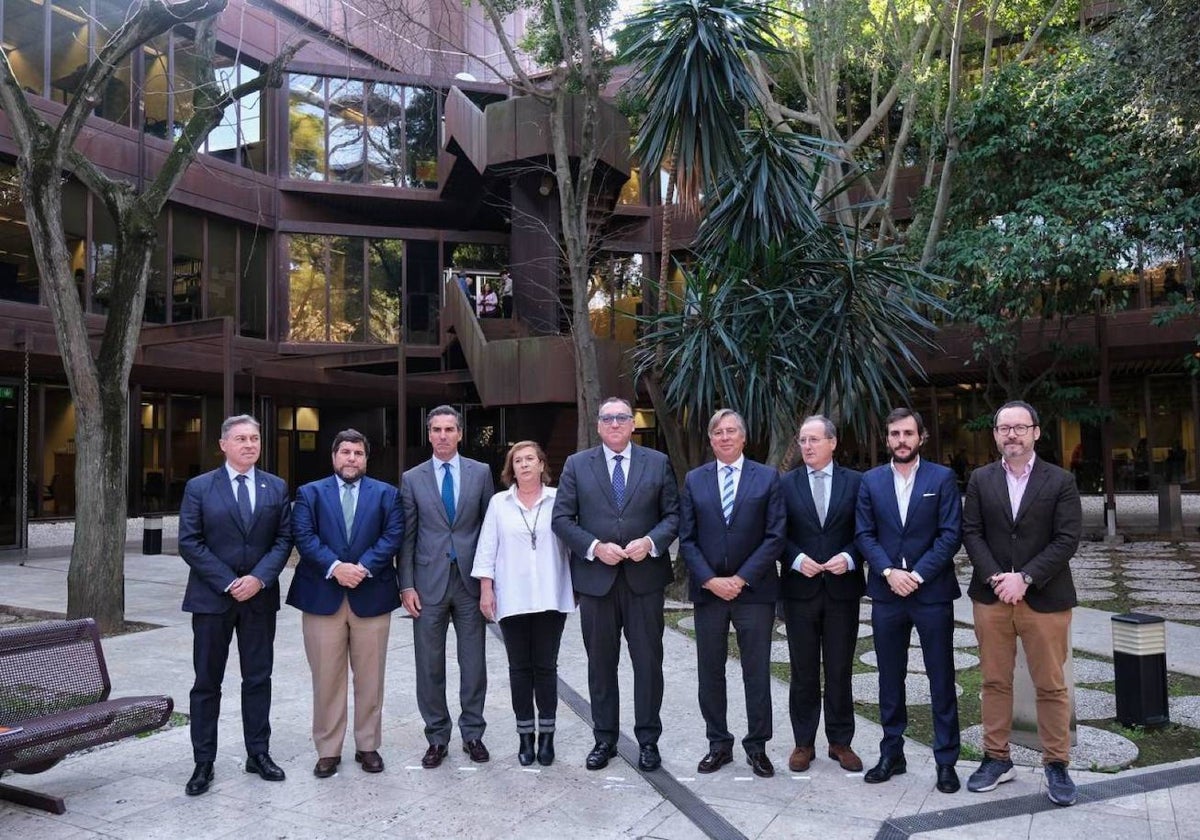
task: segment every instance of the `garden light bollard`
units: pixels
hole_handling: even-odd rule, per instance
[[[1112,617],[1116,705],[1116,720],[1124,726],[1161,727],[1169,723],[1166,656],[1166,622],[1161,617],[1140,613],[1129,613]]]

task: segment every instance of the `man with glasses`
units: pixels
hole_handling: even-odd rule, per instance
[[[615,755],[619,731],[618,666],[621,634],[624,630],[634,674],[635,735],[640,746],[639,769],[652,772],[662,764],[657,745],[662,730],[664,591],[673,576],[668,548],[676,538],[678,524],[678,489],[669,461],[662,453],[632,444],[633,414],[629,401],[611,396],[599,408],[598,429],[602,445],[569,456],[564,467],[553,510],[553,530],[570,548],[573,587],[578,592],[581,627],[588,658],[588,677],[595,743],[585,762],[588,770],[602,770]]]
[[[864,563],[854,546],[856,502],[862,474],[833,463],[837,442],[836,427],[828,418],[818,415],[804,419],[798,439],[804,465],[787,473],[780,482],[786,507],[787,535],[782,560],[781,598],[788,635],[790,667],[789,712],[796,745],[789,759],[789,770],[798,773],[807,771],[815,755],[815,741],[822,710],[822,675],[824,686],[824,726],[829,756],[848,772],[862,772],[863,764],[850,745],[856,728],[852,692],[853,662],[859,628],[859,605],[865,590]]]
[[[1037,411],[1026,402],[1014,401],[1004,404],[995,415],[993,434],[1002,459],[974,471],[968,483],[963,518],[963,542],[975,570],[967,592],[972,600],[982,673],[982,717],[985,755],[979,769],[968,778],[969,791],[986,792],[1015,777],[1009,742],[1013,717],[1013,680],[1017,638],[1021,639],[1036,692],[1036,714],[1049,800],[1059,805],[1072,805],[1077,791],[1068,774],[1071,706],[1063,667],[1069,653],[1072,609],[1078,602],[1069,565],[1080,540],[1082,516],[1079,493],[1072,474],[1035,456],[1034,446],[1040,435]]]
[[[728,408],[717,411],[707,424],[710,444],[716,459],[687,473],[681,500],[679,551],[689,571],[689,596],[694,603],[699,705],[705,722],[709,749],[696,771],[711,774],[732,761],[733,736],[727,724],[726,675],[730,624],[736,631],[746,702],[747,732],[742,744],[754,775],[771,778],[775,770],[764,748],[772,736],[770,653],[779,578],[776,564],[783,545],[785,515],[777,470],[743,457],[747,431],[742,416]]]

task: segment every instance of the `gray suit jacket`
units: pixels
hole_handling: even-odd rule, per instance
[[[494,484],[489,467],[483,463],[460,456],[461,470],[459,494],[454,524],[450,526],[440,492],[440,481],[432,458],[403,473],[400,486],[405,529],[399,564],[399,584],[401,591],[414,587],[423,603],[438,604],[445,598],[449,580],[451,549],[456,553],[458,571],[466,589],[478,598],[480,582],[471,576],[477,542],[487,506],[494,493]]]
[[[616,508],[603,448],[599,446],[571,455],[565,464],[557,492],[553,514],[553,531],[570,547],[573,586],[579,593],[597,597],[606,595],[616,579],[617,568],[585,557],[594,540],[625,545],[637,538],[649,536],[656,548],[659,557],[648,557],[640,562],[623,561],[627,583],[635,593],[644,594],[665,587],[673,577],[668,549],[677,537],[679,513],[678,486],[667,457],[658,451],[634,445],[631,453],[626,491],[621,509]]]

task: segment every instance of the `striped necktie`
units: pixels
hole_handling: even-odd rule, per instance
[[[721,496],[723,513],[726,523],[730,523],[735,495],[734,482],[734,474],[735,468],[731,465],[724,466],[725,474],[722,484]]]
[[[623,455],[618,454],[613,456],[614,464],[612,479],[612,487],[614,502],[619,511],[623,506],[626,485],[624,472],[622,466]]]

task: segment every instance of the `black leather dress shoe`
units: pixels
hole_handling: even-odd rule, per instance
[[[589,770],[599,770],[605,768],[608,764],[609,760],[617,755],[617,751],[615,745],[607,742],[597,741],[586,759],[586,768]]]
[[[268,752],[262,752],[247,758],[244,770],[248,773],[254,773],[260,776],[264,781],[284,781],[285,773],[271,758]]]
[[[697,772],[704,774],[712,773],[724,766],[732,762],[733,758],[731,749],[711,749],[699,762],[697,768]]]
[[[757,752],[747,754],[747,762],[751,767],[754,775],[764,778],[769,778],[774,776],[775,772],[773,765],[765,752]]]
[[[645,744],[640,747],[638,765],[640,770],[648,772],[658,769],[661,765],[661,757],[656,744]]]
[[[463,751],[467,753],[472,762],[481,763],[487,763],[490,759],[490,754],[481,739],[476,739],[463,742]]]
[[[194,796],[199,795],[207,791],[213,779],[213,762],[209,761],[197,762],[193,774],[185,786],[185,793],[190,796]]]
[[[895,775],[903,775],[906,771],[906,761],[903,755],[895,757],[881,756],[877,765],[869,770],[864,775],[864,781],[868,783],[880,783],[888,781]]]
[[[438,767],[447,756],[447,745],[431,744],[428,748],[421,761],[422,767],[426,769],[434,769]]]
[[[953,765],[937,765],[937,778],[936,789],[943,793],[950,794],[957,793],[960,789],[960,780]]]

